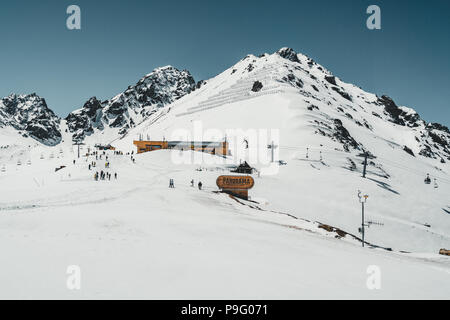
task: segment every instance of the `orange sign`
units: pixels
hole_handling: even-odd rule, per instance
[[[251,189],[254,185],[254,179],[250,176],[236,176],[232,175],[234,176],[219,176],[216,181],[217,186],[222,189]]]

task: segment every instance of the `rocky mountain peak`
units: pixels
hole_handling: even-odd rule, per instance
[[[155,69],[142,78],[134,85],[129,87],[123,92],[108,100],[101,102],[95,97],[91,98],[84,104],[82,108],[70,113],[66,118],[69,130],[73,135],[73,139],[79,141],[92,134],[97,130],[101,131],[107,128],[112,128],[117,129],[119,135],[123,135],[131,128],[145,120],[159,108],[163,107],[177,100],[196,89],[197,85],[191,74],[186,70],[181,71],[172,66],[166,66]]]
[[[291,48],[286,47],[282,48],[276,52],[278,55],[293,62],[297,62],[300,63],[300,61],[297,54],[292,48]]]
[[[20,132],[25,137],[29,136],[46,145],[56,145],[61,141],[60,124],[60,118],[54,114],[52,110],[48,108],[45,99],[40,97],[35,93],[23,95],[12,94],[0,100],[0,127],[9,126],[14,128]]]

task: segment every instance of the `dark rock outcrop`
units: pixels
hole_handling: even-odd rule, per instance
[[[251,90],[254,92],[258,92],[263,88],[263,84],[259,81],[255,81],[253,85]]]
[[[340,95],[344,98],[350,101],[352,101],[352,99],[350,95],[348,93],[337,87],[333,87],[335,86],[331,87],[331,89],[338,93]]]
[[[298,57],[296,52],[291,48],[283,48],[278,51],[277,50],[277,54],[284,58],[293,62],[301,63]]]
[[[415,157],[415,156],[412,150],[405,145],[403,149],[404,151],[411,155]]]
[[[415,112],[410,113],[406,112],[397,106],[394,101],[389,97],[385,95],[378,98],[378,104],[383,105],[385,113],[390,116],[390,120],[396,124],[404,126],[416,127],[420,124],[417,122],[421,121],[420,116]]]
[[[96,129],[103,130],[107,127],[119,129],[118,133],[122,135],[137,124],[145,120],[160,108],[170,104],[200,87],[204,85],[205,81],[196,82],[189,72],[185,70],[181,71],[171,66],[155,69],[155,70],[141,79],[133,86],[129,86],[127,90],[111,99],[101,102],[97,98],[93,97],[86,102],[83,107],[69,114],[66,119],[69,130],[73,135],[73,141],[81,141],[87,136],[91,135]]]
[[[23,136],[29,136],[46,145],[51,146],[58,144],[62,138],[60,130],[60,119],[47,105],[44,99],[34,93],[27,95],[20,95],[12,94],[0,100],[0,127],[10,126],[22,132]]]
[[[344,149],[349,152],[350,148],[351,147],[355,149],[360,149],[359,143],[352,137],[348,131],[343,125],[341,120],[339,119],[334,119],[334,123],[335,131],[333,135],[333,137],[343,144]]]
[[[336,86],[337,84],[336,85],[336,80],[334,76],[325,76],[325,80],[331,84]]]

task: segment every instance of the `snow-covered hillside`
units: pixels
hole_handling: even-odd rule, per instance
[[[378,97],[350,84],[345,83],[306,56],[294,53],[293,49],[285,48],[272,55],[266,54],[259,57],[250,55],[209,81],[200,89],[155,113],[150,119],[133,129],[123,138],[112,143],[123,150],[135,150],[132,141],[140,136],[150,136],[153,140],[166,139],[180,140],[177,134],[184,129],[188,134],[187,138],[193,138],[200,127],[205,136],[211,130],[217,131],[218,141],[226,135],[233,155],[230,160],[236,163],[246,160],[243,140],[251,140],[249,129],[269,132],[263,139],[253,139],[254,147],[267,146],[273,139],[270,129],[278,130],[277,150],[281,159],[289,163],[285,166],[280,166],[277,174],[266,176],[255,185],[254,197],[261,197],[271,210],[280,210],[297,216],[330,224],[356,234],[360,225],[360,209],[357,196],[358,189],[369,194],[368,219],[385,224],[368,229],[368,238],[378,245],[399,250],[436,252],[442,247],[450,247],[450,218],[449,213],[450,199],[449,152],[450,134],[447,127],[424,122],[412,109],[398,106],[387,96]],[[270,164],[258,160],[249,163],[262,171],[271,172]],[[363,152],[370,154],[366,179],[361,178],[363,167]],[[257,92],[251,91],[256,81],[262,83],[262,89]],[[433,183],[423,184],[428,173]]]
[[[174,165],[170,151],[159,151],[138,155],[134,164],[128,156],[109,153],[110,169],[105,169],[102,161],[92,156],[78,160],[75,151],[69,148],[53,154],[51,150],[36,149],[28,154],[29,160],[18,166],[12,161],[0,175],[2,189],[0,207],[0,261],[2,268],[0,275],[0,298],[57,298],[61,299],[148,298],[160,299],[225,298],[247,299],[314,298],[448,298],[450,262],[448,258],[434,253],[405,253],[360,247],[360,242],[351,236],[327,231],[316,220],[327,221],[318,209],[315,220],[298,219],[282,211],[274,199],[288,189],[301,201],[306,198],[321,202],[332,193],[318,189],[324,180],[317,181],[315,188],[298,190],[297,185],[286,187],[272,179],[256,178],[257,187],[251,194],[259,203],[237,200],[216,192],[215,178],[227,170],[224,166],[206,167],[200,172],[197,165]],[[66,271],[70,265],[81,269],[81,290],[69,290],[66,284],[70,275]],[[300,163],[287,164],[286,169],[303,174],[305,180],[320,177],[320,172]],[[381,290],[370,290],[367,286],[369,266],[377,266],[381,273]],[[335,196],[335,213],[343,216],[342,206],[358,220],[358,207],[354,200],[339,204]],[[101,169],[114,175],[111,181],[94,181],[93,174]],[[304,204],[296,207],[295,215],[305,215],[313,209]],[[204,182],[203,191],[189,185],[190,179]],[[168,189],[169,178],[175,179],[175,189]],[[377,231],[370,229],[368,239],[372,242]],[[92,160],[97,162],[97,168],[87,169]],[[285,181],[288,172],[282,172],[279,182]],[[203,155],[206,163],[213,156]],[[368,211],[372,212],[374,205],[369,204]],[[62,164],[67,167],[55,172]],[[337,171],[332,178],[339,176]]]
[[[149,133],[162,139],[163,132],[170,134],[166,128],[170,124],[171,128],[181,127],[193,120],[199,119],[209,126],[216,128],[258,128],[303,129],[309,135],[300,137],[293,132],[284,134],[281,142],[287,145],[319,145],[323,142],[331,146],[346,151],[351,149],[364,150],[376,155],[376,150],[371,150],[374,138],[381,140],[392,149],[400,148],[415,158],[419,155],[439,160],[442,164],[450,160],[450,132],[447,127],[434,123],[426,123],[413,109],[397,106],[393,100],[386,96],[378,97],[353,85],[345,83],[308,57],[295,53],[291,48],[284,48],[272,55],[266,54],[257,57],[250,55],[232,67],[207,82],[201,89],[162,109],[141,125],[130,131],[129,136],[134,139],[140,133]],[[251,89],[256,82],[262,82],[262,89],[256,92]],[[164,130],[154,124],[156,117],[159,123],[164,123]],[[256,101],[260,106],[258,110],[248,105]],[[284,103],[290,103],[288,110],[284,110],[280,105]],[[211,124],[209,118],[216,118]],[[367,136],[371,141],[363,141]],[[127,144],[130,140],[123,139]]]
[[[444,125],[425,123],[413,109],[397,105],[390,97],[373,95],[341,80],[311,59],[288,48],[284,48],[273,54],[250,55],[215,77],[197,85],[191,80],[181,81],[184,85],[161,84],[158,96],[165,98],[159,102],[138,97],[150,97],[151,85],[136,86],[104,103],[92,98],[79,110],[60,122],[61,142],[58,146],[47,146],[17,134],[17,129],[7,126],[0,128],[0,266],[0,298],[229,298],[447,298],[450,290],[450,258],[438,254],[440,248],[450,248],[450,131]],[[136,155],[133,141],[141,137],[157,140],[228,140],[231,154],[226,158],[188,151],[164,150]],[[255,185],[249,192],[250,201],[235,199],[217,191],[216,178],[245,160],[256,168]],[[81,290],[68,291],[66,270],[69,265],[80,266],[82,273]],[[367,247],[361,248],[361,207],[357,190],[369,195],[365,208],[366,222],[373,222],[366,230]],[[98,143],[110,143],[125,155],[107,151],[110,168],[105,168],[105,156],[86,155]],[[368,266],[377,266],[381,273],[381,290],[371,290],[366,286]],[[72,142],[72,134],[84,139],[80,159]],[[94,181],[94,173],[102,170],[113,174],[111,180]],[[368,154],[367,173],[363,179],[363,154]],[[113,117],[108,115],[115,105],[120,111]],[[169,179],[174,179],[175,189],[168,189]],[[139,99],[147,101],[146,107],[137,106]],[[428,173],[432,183],[423,183]],[[195,188],[200,180],[204,189]],[[121,126],[111,126],[117,120]]]

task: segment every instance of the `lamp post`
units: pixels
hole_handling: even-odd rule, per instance
[[[358,189],[358,194],[359,202],[361,203],[362,207],[362,221],[360,231],[362,235],[362,247],[364,247],[365,237],[365,226],[369,226],[370,225],[366,225],[364,219],[364,206],[369,196],[367,195],[361,195],[361,191],[359,190]]]

